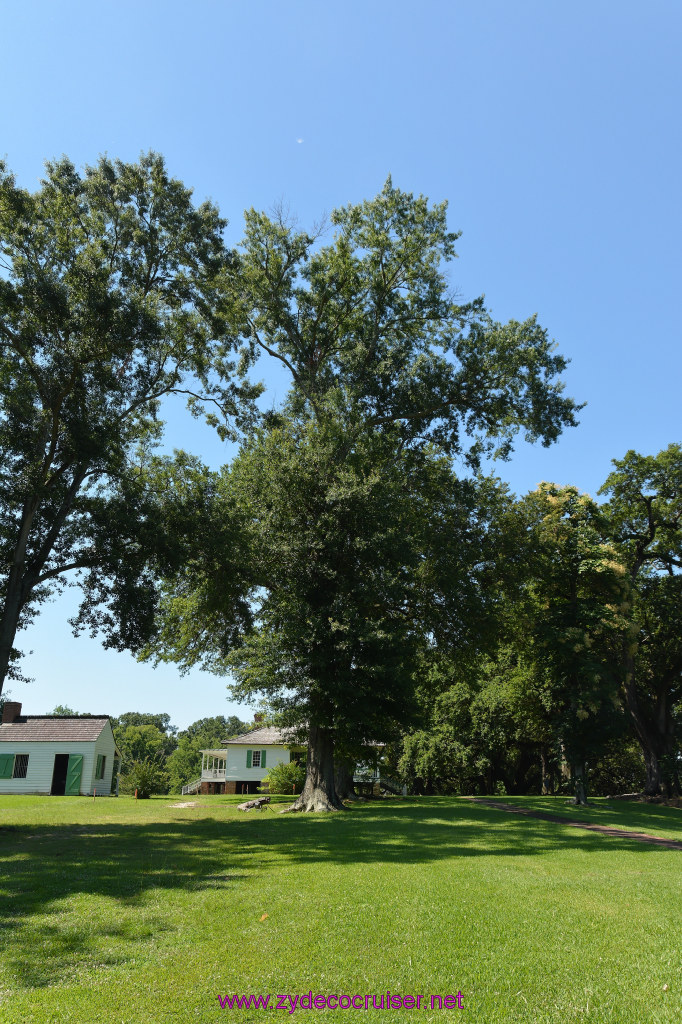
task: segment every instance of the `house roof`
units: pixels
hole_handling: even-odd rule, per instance
[[[276,727],[269,726],[263,727],[224,741],[225,746],[233,744],[240,744],[252,746],[265,745],[290,745],[295,743],[295,740],[289,731],[280,729]]]
[[[21,716],[10,723],[0,724],[0,742],[88,742],[97,740],[109,720],[109,716],[79,716],[75,717],[59,716]]]

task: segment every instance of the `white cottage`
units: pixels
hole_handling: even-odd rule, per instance
[[[114,761],[118,754],[108,716],[22,716],[20,703],[8,702],[3,705],[0,727],[0,794],[94,795],[109,795],[114,787]]]
[[[221,749],[202,750],[202,769],[200,791],[205,794],[225,793],[230,794],[257,793],[266,772],[276,764],[298,759],[305,748],[295,743],[284,731],[274,727],[262,727],[228,740]],[[183,788],[184,793],[200,787],[195,784]]]

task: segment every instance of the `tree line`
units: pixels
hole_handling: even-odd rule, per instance
[[[448,274],[458,236],[447,227],[446,206],[399,190],[389,178],[376,198],[335,210],[325,231],[302,232],[282,215],[246,211],[244,237],[234,249],[225,244],[225,223],[213,203],[193,204],[191,190],[169,176],[162,157],[150,153],[134,165],[104,158],[81,174],[67,159],[49,165],[37,192],[22,190],[6,168],[0,172],[0,455],[0,555],[3,564],[0,618],[0,681],[22,678],[16,633],[32,623],[42,601],[76,576],[84,597],[73,628],[102,636],[105,645],[187,668],[197,665],[230,677],[235,698],[265,700],[277,721],[306,731],[308,747],[305,786],[293,809],[339,809],[353,763],[366,741],[394,744],[410,732],[401,762],[428,786],[469,786],[455,762],[481,764],[475,785],[506,784],[489,746],[440,759],[448,770],[426,772],[429,746],[450,720],[461,744],[467,714],[488,735],[501,730],[526,752],[534,748],[547,786],[558,761],[571,772],[582,800],[586,766],[605,740],[616,742],[625,712],[645,757],[647,791],[676,783],[675,641],[679,452],[675,445],[651,460],[629,452],[605,484],[608,501],[598,506],[576,490],[548,485],[516,503],[498,479],[482,474],[483,457],[509,458],[516,435],[548,445],[576,423],[580,405],[563,394],[564,359],[535,317],[498,323],[480,298],[459,301]],[[237,457],[216,473],[190,452],[159,456],[161,402],[169,393],[185,395],[190,411],[239,444]],[[264,409],[256,372],[268,362],[287,374],[289,388],[281,404]]]

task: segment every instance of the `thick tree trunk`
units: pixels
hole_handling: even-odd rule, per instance
[[[334,778],[336,794],[340,801],[347,800],[353,801],[359,799],[354,787],[353,772],[353,761],[346,759],[341,759],[337,758],[335,761],[335,773]]]
[[[313,725],[309,726],[306,777],[303,789],[299,797],[287,810],[292,811],[322,811],[326,812],[344,809],[343,805],[337,795],[334,778],[333,738],[330,729]]]
[[[0,619],[0,695],[9,672],[12,652],[22,605],[17,587],[7,594]]]

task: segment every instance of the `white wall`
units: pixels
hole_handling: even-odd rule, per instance
[[[282,745],[255,745],[251,747],[245,744],[227,745],[226,781],[232,780],[239,781],[261,781],[273,765],[283,762],[290,763],[290,750]],[[266,768],[247,768],[247,750],[255,750],[266,750]]]
[[[111,793],[111,788],[115,746],[112,731],[108,722],[96,741],[82,742],[48,742],[44,741],[20,742],[0,742],[0,753],[29,755],[28,769],[26,778],[10,779],[0,779],[0,794],[50,794],[56,754],[83,754],[83,760],[80,791],[82,795],[91,795],[95,787],[98,794],[105,795]],[[94,780],[98,753],[106,755],[105,778],[101,780]]]

